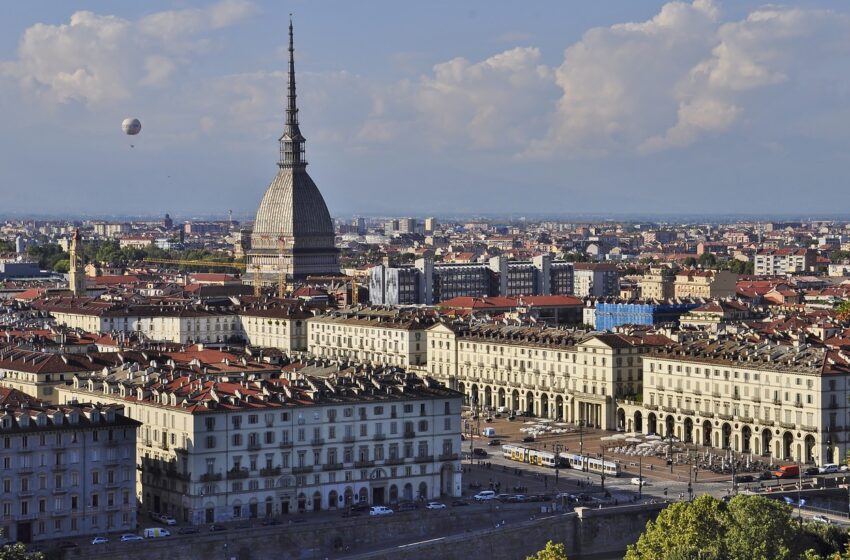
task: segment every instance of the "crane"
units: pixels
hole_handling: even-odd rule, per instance
[[[346,282],[350,283],[351,289],[351,303],[355,305],[359,303],[359,285],[358,278],[354,276],[344,275],[334,276],[336,275],[311,275],[307,277],[307,282]]]
[[[207,260],[168,259],[167,259],[144,259],[144,262],[154,264],[203,267],[212,267],[231,268],[246,271],[250,268],[247,263],[229,262],[222,262]],[[256,264],[253,268],[253,276],[254,296],[259,297],[262,295],[261,286],[260,266]]]

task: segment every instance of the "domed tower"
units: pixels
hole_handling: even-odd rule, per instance
[[[277,284],[282,272],[289,279],[302,279],[308,275],[339,274],[339,252],[335,245],[334,227],[326,204],[318,188],[306,171],[305,139],[299,128],[295,81],[293,35],[293,26],[290,20],[289,33],[289,78],[285,127],[279,140],[280,148],[279,170],[264,195],[257,212],[251,239],[247,278],[259,277],[263,285]]]

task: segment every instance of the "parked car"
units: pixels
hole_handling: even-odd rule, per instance
[[[770,480],[774,478],[774,476],[773,472],[769,471],[763,471],[759,476],[759,480]]]
[[[806,468],[803,473],[804,475],[811,476],[819,474],[819,468],[817,467],[812,466]]]
[[[159,519],[161,523],[165,524],[170,526],[177,525],[177,521],[174,517],[164,514],[162,514]]]
[[[144,529],[144,538],[154,538],[167,537],[171,536],[171,532],[163,528],[155,527]]]
[[[351,506],[350,509],[353,512],[364,512],[368,511],[369,507],[368,503],[363,502],[365,503],[359,503]]]
[[[209,530],[211,532],[215,532],[226,531],[226,527],[222,525],[215,524],[211,524],[213,525],[210,525]]]
[[[183,526],[185,527],[181,527],[178,531],[178,534],[196,534],[200,532],[198,527],[192,526]]]
[[[402,502],[398,504],[398,510],[401,512],[412,511],[417,509],[417,505],[413,502]]]
[[[473,497],[473,499],[479,502],[488,501],[492,500],[496,498],[496,493],[491,490],[486,490],[480,492]]]
[[[142,536],[134,534],[123,534],[120,539],[121,542],[126,542],[143,541],[144,539]]]
[[[498,439],[493,439],[488,442],[488,446],[499,446],[501,443],[502,442]]]
[[[426,509],[433,510],[446,509],[446,505],[442,503],[438,502],[430,502],[426,505]]]
[[[751,475],[736,475],[734,479],[736,483],[750,483],[754,481],[754,477]]]
[[[505,413],[509,412],[509,411],[508,407],[504,406],[500,406],[497,408],[497,412],[501,413]]]
[[[473,457],[478,458],[487,458],[489,455],[487,451],[482,448],[474,448],[472,453]]]
[[[535,437],[533,436],[530,435],[523,437],[522,442],[526,443],[533,442],[535,441]]]
[[[815,515],[812,517],[812,521],[818,523],[831,524],[831,522],[829,519],[822,515]]]
[[[369,516],[382,516],[389,515],[393,514],[393,510],[387,507],[383,506],[372,506],[369,512]]]
[[[831,474],[839,472],[839,468],[837,464],[825,464],[819,468],[819,474]]]
[[[92,540],[91,544],[94,545],[106,544],[110,541],[107,537],[97,536]]]
[[[630,480],[630,484],[635,485],[642,486],[647,485],[647,483],[645,479],[641,479],[640,477],[635,477]]]

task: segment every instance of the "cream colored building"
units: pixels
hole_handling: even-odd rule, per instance
[[[249,344],[262,347],[279,349],[284,352],[305,351],[308,347],[308,320],[314,316],[300,308],[280,307],[254,307],[239,312],[240,325]]]
[[[301,510],[339,510],[355,503],[390,504],[405,500],[461,496],[460,439],[461,395],[432,381],[393,372],[365,374],[344,371],[332,378],[322,379],[291,374],[288,380],[214,381],[205,376],[176,376],[128,367],[108,373],[75,378],[72,386],[58,389],[62,402],[81,401],[124,404],[127,416],[142,421],[136,446],[140,470],[137,486],[138,499],[145,510],[172,514],[181,521],[195,524],[285,514]]]
[[[733,297],[736,293],[737,275],[729,271],[701,270],[690,269],[678,272],[675,277],[674,297],[682,299],[691,298],[715,299]]]
[[[642,392],[642,376],[641,358],[650,348],[648,343],[638,338],[617,334],[597,334],[548,328],[510,327],[495,324],[474,326],[441,323],[429,328],[427,370],[431,375],[464,394],[468,403],[491,408],[525,412],[532,415],[611,429],[617,429],[616,399],[634,398]]]
[[[848,408],[847,392],[849,388],[850,356],[840,351],[813,347],[802,342],[775,341],[768,339],[753,341],[722,335],[670,346],[643,357],[644,382],[643,405],[636,409],[625,407],[617,412],[629,431],[673,435],[683,441],[783,460],[791,460],[821,464],[842,461],[847,452]]]
[[[676,290],[674,288],[675,282],[676,269],[668,266],[653,266],[640,278],[639,283],[641,298],[645,300],[658,300],[660,301],[672,299]]]
[[[352,308],[314,317],[308,320],[308,350],[311,355],[338,360],[349,360],[359,363],[368,363],[413,368],[425,366],[427,356],[427,328],[434,323],[433,316],[415,311],[395,310],[376,308]]]

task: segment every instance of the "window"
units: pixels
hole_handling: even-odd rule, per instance
[[[215,428],[215,420],[217,420],[213,417],[207,417],[209,418],[205,418],[205,426],[207,431],[213,431]]]
[[[205,442],[207,450],[208,449],[212,449],[216,447],[216,441],[215,436],[207,436]]]
[[[232,425],[234,429],[240,429],[241,427],[242,420],[241,416],[233,416],[232,418],[231,416]]]
[[[257,424],[258,422],[258,415],[256,414],[250,414],[248,417],[248,423],[251,424]]]

